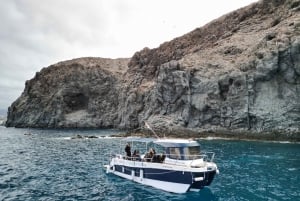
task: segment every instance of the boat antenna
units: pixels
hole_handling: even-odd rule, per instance
[[[159,137],[155,132],[146,121],[144,121],[146,128],[147,128],[152,131],[152,132],[155,136],[156,138],[161,139]]]

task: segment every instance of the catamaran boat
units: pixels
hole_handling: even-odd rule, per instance
[[[145,185],[151,186],[155,188],[174,193],[184,193],[188,191],[198,191],[206,186],[210,185],[215,175],[219,173],[217,166],[213,161],[215,153],[211,152],[200,152],[200,145],[196,140],[180,139],[163,139],[143,138],[129,137],[122,140],[123,144],[127,144],[127,154],[125,153],[123,145],[120,154],[113,154],[111,155],[109,164],[105,166],[107,173],[111,173],[129,180]],[[144,149],[149,150],[150,147],[150,152],[145,152],[145,154],[139,155],[139,150]],[[134,150],[134,154],[128,153],[128,145],[130,150]]]

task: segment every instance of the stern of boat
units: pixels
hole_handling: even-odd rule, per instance
[[[191,185],[189,190],[192,191],[199,191],[199,190],[204,188],[205,186],[209,186],[212,182],[216,174],[219,174],[219,171],[216,164],[212,162],[207,162],[206,165],[206,170],[202,172],[193,172],[193,182]]]

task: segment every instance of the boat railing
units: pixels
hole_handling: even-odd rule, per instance
[[[125,154],[121,154],[111,153],[107,156],[111,159],[114,158],[124,159],[134,161],[142,161],[142,160],[141,156],[126,156]]]
[[[179,163],[186,160],[193,161],[201,159],[204,161],[209,162],[213,162],[215,155],[215,153],[213,152],[204,152],[201,154],[194,154],[190,155],[182,154],[184,155],[176,154],[163,154],[165,153],[156,154],[151,157],[147,157],[147,155],[137,156],[128,156],[120,154],[112,153],[109,154],[109,158],[116,158],[128,160],[133,161],[149,162],[158,163],[164,163],[166,157],[167,158],[172,159],[178,162]]]
[[[194,154],[190,155],[182,154],[184,155],[180,154],[170,154],[166,155],[168,158],[178,160],[194,160],[203,159],[203,161],[212,162],[213,162],[215,155],[215,153],[213,152],[204,152],[201,154]]]

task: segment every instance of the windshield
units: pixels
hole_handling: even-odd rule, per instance
[[[192,147],[187,147],[183,148],[184,160],[192,160],[196,159],[200,157],[200,147],[198,146],[194,146]]]
[[[200,158],[200,146],[192,146],[190,147],[169,147],[167,150],[168,155],[169,153],[169,158],[173,159],[186,160],[192,160]]]
[[[170,153],[169,158],[174,159],[181,159],[180,148],[176,147],[170,147],[169,150],[169,155]]]

